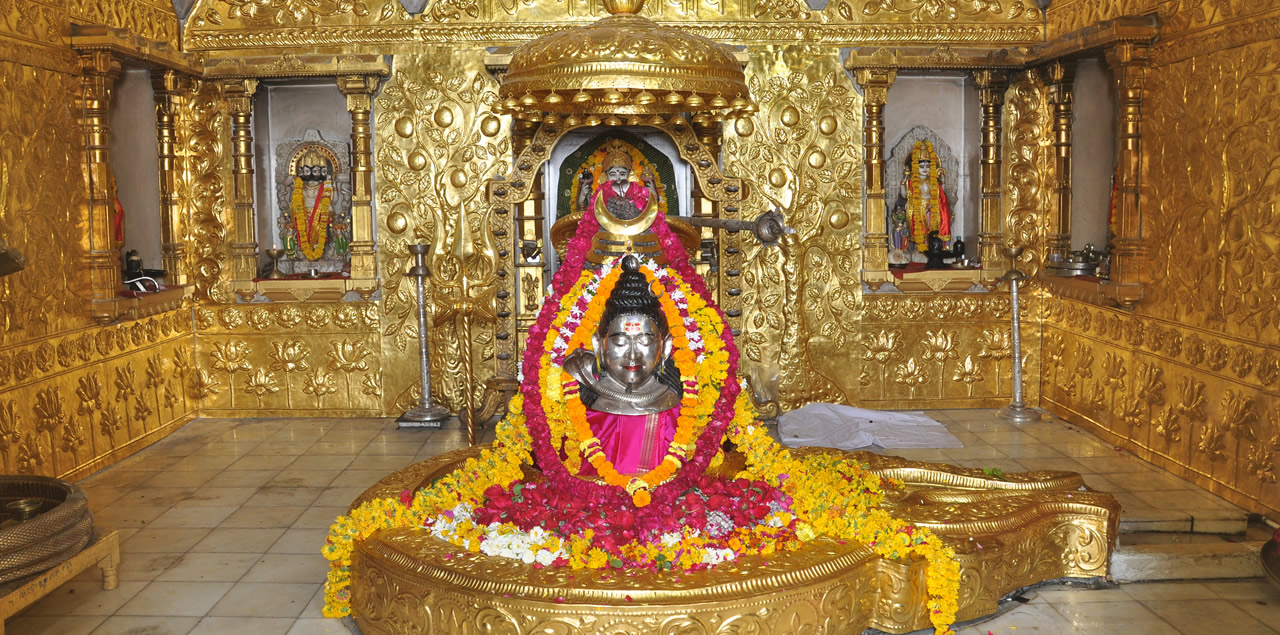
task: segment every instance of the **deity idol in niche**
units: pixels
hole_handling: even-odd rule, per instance
[[[915,143],[905,165],[901,187],[906,199],[906,214],[909,233],[916,252],[922,254],[929,250],[929,237],[931,232],[936,232],[939,239],[946,245],[951,241],[951,211],[943,185],[945,171],[941,169],[939,160],[932,143],[926,139]]]
[[[299,253],[309,261],[318,261],[324,256],[333,219],[332,210],[334,164],[319,147],[314,145],[304,147],[295,162],[293,189],[290,206],[291,225],[286,233],[286,248],[292,255]],[[345,254],[347,249],[344,228],[335,227],[333,251],[338,254]]]
[[[660,465],[675,434],[682,390],[680,375],[671,357],[673,342],[666,318],[644,275],[639,272],[639,261],[634,255],[626,255],[620,263],[623,270],[606,302],[598,328],[592,339],[592,352],[581,348],[566,358],[563,369],[579,383],[580,399],[586,407],[587,421],[605,456],[620,474],[630,475],[646,473]]]
[[[635,163],[626,143],[614,139],[609,145],[601,167],[604,183],[594,187],[595,178],[590,170],[583,170],[579,178],[577,207],[587,215],[594,214],[601,228],[592,241],[588,262],[599,265],[609,258],[631,253],[653,258],[661,264],[666,260],[656,236],[650,229],[659,211],[661,195],[655,185],[655,177],[651,166],[647,165],[637,181],[634,176]]]

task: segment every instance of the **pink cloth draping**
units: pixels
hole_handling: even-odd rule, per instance
[[[664,458],[676,431],[679,407],[649,415],[620,415],[587,410],[587,420],[594,434],[600,441],[603,452],[620,474],[631,475],[642,474],[655,468]],[[584,460],[582,467],[583,475],[595,475],[595,469]]]

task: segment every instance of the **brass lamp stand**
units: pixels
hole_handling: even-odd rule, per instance
[[[407,246],[414,259],[414,264],[409,270],[406,275],[416,278],[416,290],[418,305],[418,323],[421,396],[419,403],[408,410],[397,419],[397,428],[418,427],[427,427],[438,428],[450,415],[449,411],[443,407],[432,403],[430,391],[430,374],[428,336],[425,297],[425,282],[430,273],[425,256],[430,250],[430,244],[411,244]]]
[[[1026,423],[1040,420],[1040,414],[1024,404],[1018,289],[1020,281],[1027,279],[1027,275],[1016,268],[1017,258],[1025,249],[1021,246],[1008,246],[1003,249],[1003,253],[1010,259],[1010,269],[998,279],[1002,281],[1009,281],[1010,291],[1012,330],[1012,402],[997,412],[1000,417],[1014,423]]]

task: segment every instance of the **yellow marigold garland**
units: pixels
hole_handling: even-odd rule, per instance
[[[327,230],[330,219],[331,194],[325,185],[321,184],[320,202],[315,214],[314,225],[310,217],[309,210],[303,199],[303,183],[301,178],[295,178],[295,181],[290,208],[297,234],[298,247],[307,259],[313,261],[322,257],[327,238]]]

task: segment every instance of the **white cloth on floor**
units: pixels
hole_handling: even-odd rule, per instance
[[[963,443],[938,422],[920,412],[879,411],[826,403],[812,403],[779,416],[778,428],[782,443],[789,447],[815,446],[849,450],[874,446],[885,448],[964,448]]]

